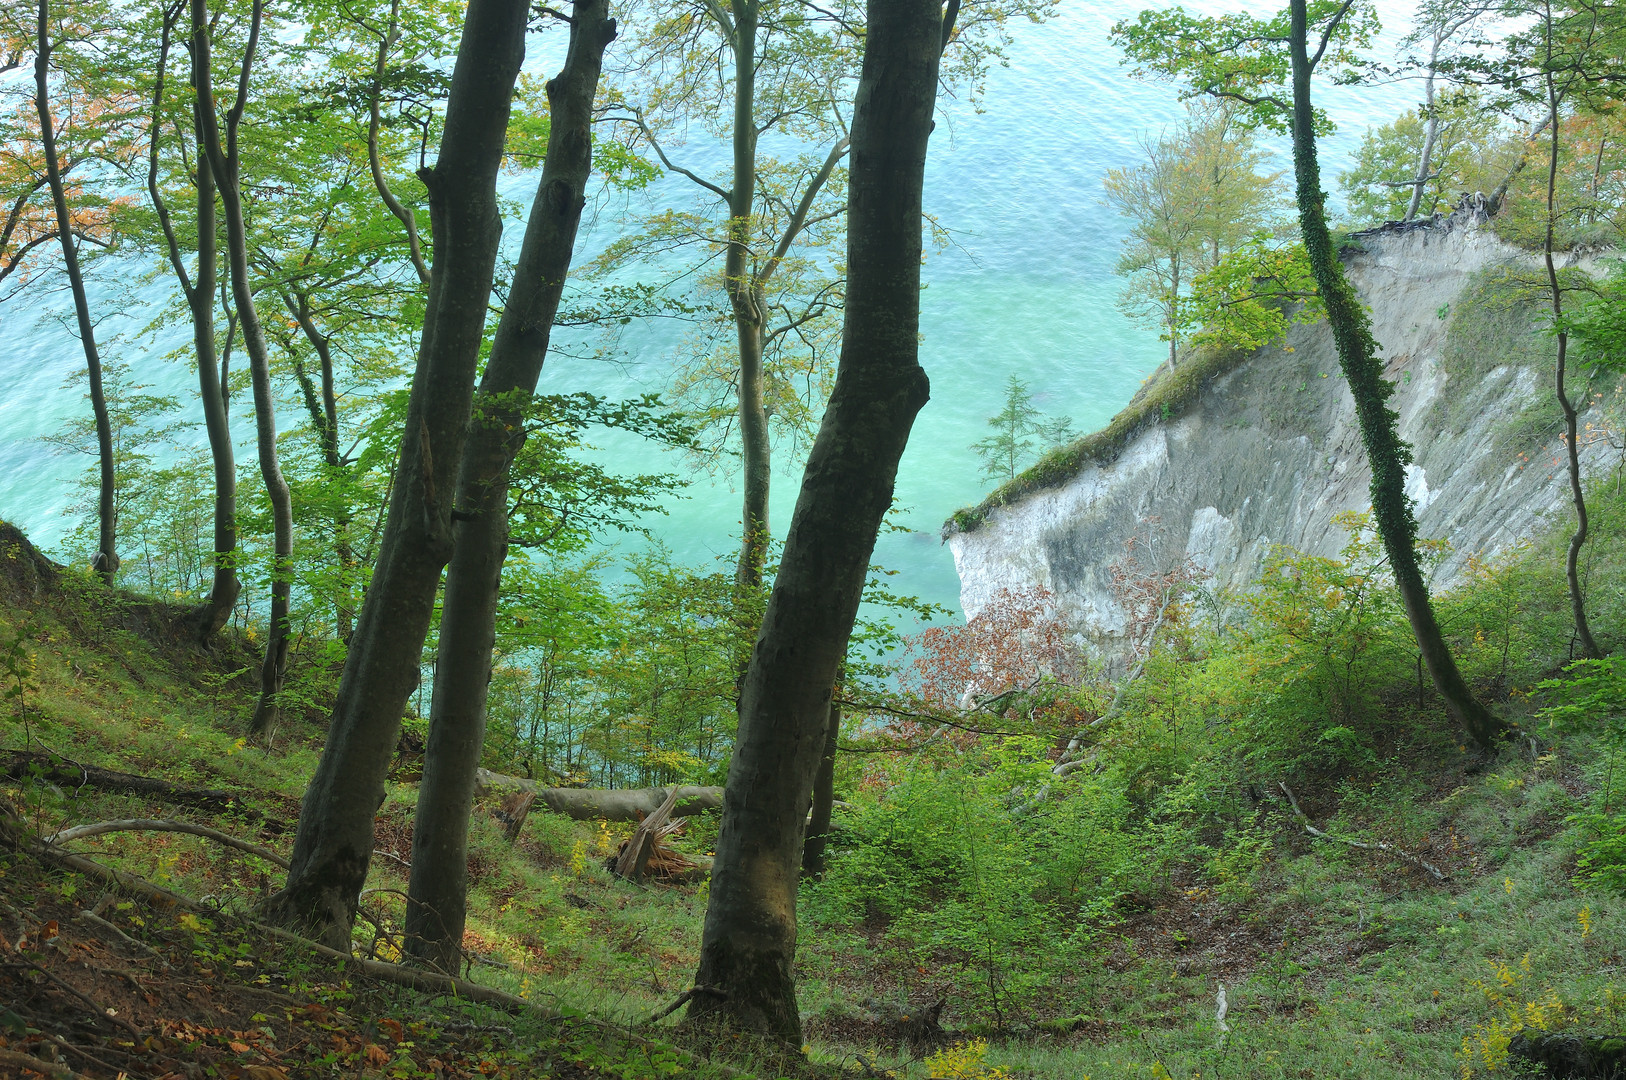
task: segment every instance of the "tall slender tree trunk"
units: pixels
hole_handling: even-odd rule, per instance
[[[207,0],[191,0],[193,76],[201,153],[208,157],[225,216],[228,266],[233,303],[249,357],[256,426],[257,454],[273,517],[273,559],[269,624],[261,674],[261,688],[249,729],[251,735],[263,734],[274,725],[277,713],[276,699],[286,672],[289,629],[288,621],[292,570],[292,524],[291,493],[281,471],[276,442],[275,398],[270,379],[269,351],[254,299],[248,268],[248,245],[239,176],[238,132],[246,104],[263,15],[263,0],[253,3],[248,39],[240,66],[236,99],[226,117],[223,141],[213,95],[211,26]]]
[[[1555,391],[1564,419],[1568,476],[1577,524],[1568,544],[1565,567],[1576,637],[1583,657],[1598,658],[1603,655],[1593,636],[1586,612],[1585,599],[1578,568],[1580,553],[1589,536],[1589,519],[1579,460],[1578,411],[1568,393],[1566,385],[1568,335],[1562,328],[1562,292],[1554,258],[1556,180],[1561,146],[1560,135],[1559,97],[1553,76],[1549,72],[1545,77],[1548,96],[1549,154],[1546,194],[1546,223],[1543,252],[1550,290],[1550,302],[1556,334]]]
[[[735,326],[739,358],[738,409],[742,462],[742,544],[735,577],[741,591],[753,591],[761,585],[770,535],[769,502],[771,483],[771,450],[764,399],[764,333],[766,316],[753,273],[751,243],[756,184],[757,134],[755,111],[756,48],[760,0],[731,0],[735,91],[732,131],[733,166],[729,202],[728,246],[725,257],[725,280]]]
[[[35,69],[36,107],[40,123],[42,146],[67,276],[74,302],[78,330],[85,359],[98,448],[99,472],[98,505],[98,546],[92,565],[105,584],[111,584],[119,566],[116,544],[115,461],[109,413],[103,385],[102,368],[67,201],[49,96],[49,74],[53,47],[49,22],[49,0],[39,0],[37,11],[37,36]]]
[[[167,255],[190,312],[199,389],[212,462],[215,497],[213,524],[212,584],[208,596],[185,620],[200,643],[207,645],[225,624],[242,589],[236,571],[236,465],[221,371],[217,366],[214,307],[217,286],[216,189],[207,153],[199,154],[195,164],[197,266],[195,276],[187,271],[170,214],[158,183],[165,81],[173,29],[176,21],[185,16],[190,26],[190,12],[176,8],[165,12],[159,58],[154,83],[152,123],[149,131],[147,188],[165,239]],[[200,148],[203,143],[195,96],[193,102],[193,131]]]
[[[211,458],[215,494],[213,524],[213,576],[209,595],[193,617],[199,640],[206,643],[225,626],[242,588],[237,572],[236,477],[235,450],[230,430],[229,412],[217,360],[214,314],[217,256],[215,186],[207,154],[200,154],[196,163],[198,264],[195,279],[186,296],[191,314],[198,382]]]
[[[1409,621],[1430,674],[1451,715],[1479,748],[1489,749],[1504,725],[1473,696],[1463,679],[1436,620],[1415,550],[1416,521],[1405,488],[1405,465],[1411,461],[1410,447],[1399,438],[1396,413],[1386,403],[1396,387],[1385,378],[1367,317],[1337,258],[1326,223],[1317,156],[1310,91],[1312,65],[1308,57],[1306,0],[1290,0],[1290,45],[1293,98],[1293,151],[1301,232],[1344,374],[1351,389],[1372,474],[1370,489],[1375,520]]]
[[[696,985],[707,989],[690,999],[688,1021],[752,1030],[799,1047],[802,1033],[792,971],[797,936],[796,901],[805,819],[828,725],[832,688],[853,625],[880,522],[891,502],[896,472],[914,417],[928,399],[929,383],[918,361],[922,186],[944,30],[939,0],[870,0],[863,65],[854,112],[849,196],[848,281],[843,344],[836,383],[808,461],[783,556],[742,691],[739,728],[728,777]]]
[[[458,479],[456,540],[446,579],[427,747],[416,812],[406,921],[406,951],[416,962],[450,972],[458,970],[466,913],[467,832],[484,734],[500,575],[507,548],[509,473],[524,438],[527,408],[539,378],[570,263],[590,172],[592,110],[604,51],[617,32],[606,0],[576,0],[572,9],[570,43],[563,70],[547,84],[551,125],[548,149],[510,291],[481,383]]]
[[[1430,177],[1433,153],[1438,139],[1439,125],[1436,104],[1436,68],[1443,37],[1437,31],[1432,39],[1431,53],[1424,85],[1425,93],[1424,107],[1426,114],[1424,142],[1420,153],[1417,171],[1412,186],[1412,193],[1404,220],[1409,222],[1415,218],[1419,212],[1424,189]]]
[[[428,189],[432,231],[432,265],[424,327],[386,519],[373,575],[349,649],[324,752],[305,795],[286,885],[266,903],[268,917],[346,951],[359,895],[374,844],[374,816],[384,797],[384,783],[406,705],[420,677],[420,662],[442,570],[452,554],[452,497],[464,447],[480,349],[502,226],[495,188],[515,81],[523,59],[528,6],[526,0],[470,0],[460,42],[437,163],[419,174]]]
[[[296,291],[291,295],[284,291],[281,298],[318,357],[320,387],[312,384],[300,361],[296,358],[295,365],[313,427],[317,432],[324,464],[333,479],[338,479],[347,467],[339,445],[339,423],[333,358],[330,338],[316,325],[307,293]],[[348,575],[355,562],[350,531],[354,519],[347,503],[342,503],[333,515],[334,555],[340,576],[334,590],[335,633],[347,645],[353,633],[355,613]]]

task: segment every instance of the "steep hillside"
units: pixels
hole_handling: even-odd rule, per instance
[[[946,530],[960,576],[964,609],[972,617],[1002,588],[1037,585],[1053,591],[1064,614],[1109,654],[1117,647],[1125,618],[1112,587],[1113,569],[1133,543],[1140,569],[1166,569],[1188,556],[1221,586],[1245,586],[1276,545],[1333,556],[1347,539],[1333,515],[1367,509],[1369,477],[1350,394],[1339,373],[1330,335],[1324,325],[1294,327],[1284,345],[1268,347],[1203,385],[1185,409],[1156,412],[1113,451],[1081,466],[1076,473],[980,515],[959,516]],[[1461,579],[1473,556],[1505,552],[1567,507],[1557,407],[1551,396],[1550,340],[1532,328],[1537,312],[1519,293],[1537,267],[1532,257],[1502,242],[1476,217],[1456,214],[1437,225],[1364,233],[1346,259],[1350,276],[1368,305],[1393,380],[1402,434],[1417,450],[1409,481],[1423,537],[1446,539],[1452,547],[1436,570],[1435,585],[1447,588]],[[1617,466],[1620,454],[1598,437],[1583,447],[1583,465],[1593,474]],[[1620,401],[1613,381],[1588,387],[1595,413]]]

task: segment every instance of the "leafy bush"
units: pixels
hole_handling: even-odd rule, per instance
[[[1142,880],[1142,861],[1136,841],[1127,829],[1127,803],[1104,784],[1087,785],[1023,811],[1025,803],[1051,780],[1044,744],[1034,739],[1014,738],[974,748],[963,756],[922,754],[902,762],[876,766],[852,800],[838,836],[838,849],[824,880],[807,888],[807,907],[815,924],[849,925],[862,919],[924,965],[951,972],[969,1007],[1004,1023],[1012,1010],[1025,1008],[1077,962],[1107,911]]]

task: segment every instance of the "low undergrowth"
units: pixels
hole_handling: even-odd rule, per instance
[[[1362,518],[1350,517],[1350,545],[1337,560],[1279,551],[1246,595],[1208,596],[1197,578],[1182,579],[1128,685],[1092,681],[1088,668],[1007,699],[978,723],[999,733],[935,735],[853,714],[840,755],[837,825],[826,875],[803,886],[798,974],[809,1056],[795,1071],[932,1078],[1512,1076],[1522,1039],[1543,1032],[1620,1034],[1626,830],[1617,766],[1626,738],[1619,660],[1570,666],[1566,593],[1552,570],[1562,535],[1538,539],[1503,560],[1476,560],[1470,585],[1439,600],[1464,672],[1510,723],[1512,735],[1490,756],[1465,748],[1424,681],[1378,548]],[[75,850],[215,906],[220,925],[203,930],[115,895],[100,916],[165,956],[175,975],[124,965],[159,1005],[125,1003],[147,1031],[167,1016],[214,1054],[196,1074],[269,1078],[293,1045],[302,1075],[467,1075],[692,1075],[694,1046],[651,1058],[643,1041],[614,1042],[604,1024],[681,1042],[676,1016],[649,1021],[693,980],[708,887],[618,881],[603,866],[630,827],[533,813],[516,843],[505,841],[491,804],[477,808],[469,852],[473,886],[465,974],[564,1017],[593,1018],[520,1037],[435,1043],[457,1020],[400,991],[366,987],[230,931],[280,879],[274,864],[188,835],[112,833],[74,843]],[[164,816],[222,827],[284,856],[319,732],[294,724],[272,749],[242,743],[229,658],[152,644],[138,632],[96,628],[71,594],[47,601],[13,595],[0,610],[3,746],[242,794],[236,817],[18,773],[4,794],[39,835],[82,821]],[[8,944],[49,960],[132,948],[114,936],[65,932],[100,889],[10,855],[0,885]],[[390,782],[355,947],[365,957],[397,959],[416,782],[405,767]],[[1595,628],[1612,644],[1626,614],[1626,498],[1598,490],[1587,567]],[[65,998],[18,968],[31,1010],[68,1027]],[[228,988],[257,983],[300,1004],[283,1016]],[[765,1077],[786,1072],[728,1046],[731,1067]],[[90,997],[138,992],[117,973],[82,987]],[[717,826],[701,818],[680,843],[705,854]],[[66,943],[41,954],[43,926],[54,919]],[[208,993],[183,1006],[185,988],[202,982]]]

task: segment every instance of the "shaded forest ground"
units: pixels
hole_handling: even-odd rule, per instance
[[[1571,886],[1580,834],[1565,823],[1605,780],[1596,741],[1535,729],[1487,763],[1445,745],[1367,780],[1297,792],[1311,822],[1340,836],[1389,837],[1426,864],[1311,838],[1284,798],[1256,790],[1264,855],[1243,879],[1206,865],[1171,865],[1159,883],[1128,896],[1018,1007],[996,1017],[980,1004],[976,963],[906,947],[879,916],[843,925],[807,918],[800,961],[802,1003],[815,1071],[908,1077],[1441,1077],[1503,1071],[1508,1026],[1534,1014],[1597,1034],[1626,1031],[1621,901]],[[538,1004],[541,1013],[515,1013],[381,983],[239,923],[280,874],[264,859],[175,833],[114,833],[72,843],[74,851],[220,909],[215,917],[151,902],[13,849],[0,854],[0,1049],[48,1055],[61,1039],[61,1066],[90,1077],[513,1076],[702,1076],[714,1070],[648,1017],[688,987],[697,951],[706,885],[629,885],[603,870],[627,826],[579,824],[536,812],[512,847],[489,814],[480,813],[470,846],[475,893],[467,940],[468,978]],[[299,796],[320,744],[319,712],[287,726],[270,752],[240,739],[252,642],[235,641],[203,654],[167,632],[174,611],[137,597],[109,598],[32,557],[13,532],[0,538],[0,640],[5,687],[3,746],[239,796],[227,810],[41,778],[17,764],[0,793],[36,834],[87,821],[153,817],[198,821],[286,855]],[[414,791],[410,741],[379,817],[380,850],[364,901],[362,955],[395,960]],[[733,1069],[764,1077],[783,1073],[728,1047]],[[699,820],[682,843],[704,852],[715,824]],[[1215,995],[1222,984],[1229,998],[1224,1038],[1215,1019]],[[0,1061],[0,1076],[25,1075]]]

